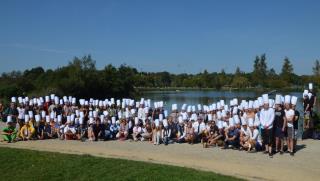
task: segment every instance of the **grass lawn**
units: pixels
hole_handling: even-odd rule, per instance
[[[81,180],[148,180],[162,180],[166,181],[171,180],[217,180],[221,181],[226,180],[239,180],[239,179],[210,172],[199,171],[194,169],[142,162],[117,159],[110,159],[90,156],[88,155],[76,155],[56,153],[35,151],[30,150],[7,148],[0,147],[0,161],[1,165],[0,180]]]

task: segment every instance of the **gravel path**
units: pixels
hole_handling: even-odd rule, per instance
[[[51,140],[20,142],[8,144],[3,142],[0,143],[0,147],[8,147],[57,152],[76,154],[88,154],[101,157],[107,157],[128,159],[181,166],[214,172],[252,180],[280,180],[291,181],[298,180],[300,181],[317,180],[316,178],[320,177],[320,141],[310,140],[299,141],[300,149],[293,158],[287,154],[283,155],[275,155],[273,159],[268,158],[268,156],[261,153],[247,153],[243,151],[227,150],[222,150],[218,148],[210,148],[204,149],[201,144],[192,145],[184,144],[175,144],[167,146],[162,145],[156,146],[148,142],[115,141],[97,142],[90,142]]]

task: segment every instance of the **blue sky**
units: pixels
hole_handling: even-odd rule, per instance
[[[234,72],[238,65],[242,70],[248,72],[252,71],[254,56],[266,53],[269,68],[273,67],[278,73],[281,69],[282,63],[285,56],[289,57],[297,74],[311,74],[314,61],[320,58],[320,1],[302,0],[284,0],[280,1],[264,0],[197,0],[118,0],[114,1],[108,0],[94,1],[70,0],[0,0],[0,72],[6,72],[14,70],[23,70],[37,66],[41,66],[47,69],[66,65],[75,56],[82,56],[90,53],[96,61],[99,69],[110,63],[116,66],[125,63],[143,71],[168,71],[174,73],[197,73],[206,69],[211,72],[224,69],[228,72]]]

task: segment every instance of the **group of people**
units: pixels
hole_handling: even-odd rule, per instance
[[[166,145],[174,143],[201,143],[204,148],[213,147],[229,148],[243,150],[250,152],[263,151],[271,157],[275,153],[283,154],[285,151],[284,142],[287,146],[286,152],[294,156],[297,139],[299,112],[296,108],[298,98],[290,95],[275,95],[275,99],[270,99],[268,94],[264,94],[255,100],[244,100],[240,101],[236,98],[230,100],[230,104],[226,104],[224,99],[209,105],[191,105],[183,104],[179,110],[177,104],[172,104],[170,113],[164,109],[164,101],[154,102],[152,107],[150,99],[146,100],[142,98],[138,102],[131,99],[114,100],[114,98],[102,100],[89,99],[88,100],[65,96],[60,98],[52,93],[50,96],[36,98],[20,97],[12,97],[10,107],[5,109],[0,105],[1,116],[8,126],[2,130],[3,139],[8,142],[50,139],[93,141],[104,140],[121,140],[148,141],[156,145],[162,144]],[[303,92],[305,113],[311,110],[311,100],[315,102],[315,95],[312,90],[312,83],[307,90]]]

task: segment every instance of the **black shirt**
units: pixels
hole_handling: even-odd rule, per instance
[[[279,110],[275,110],[275,116],[273,125],[277,128],[283,128],[284,120],[283,118],[285,117],[285,113],[283,109]]]
[[[310,103],[309,101],[311,108],[313,108],[316,95],[313,91],[312,93],[311,91],[312,95],[310,99]]]
[[[303,103],[304,109],[304,111],[310,111],[311,109],[310,103],[310,99],[306,98],[308,99],[304,99]],[[309,107],[307,110],[307,106],[309,105]]]
[[[300,115],[299,111],[295,110],[295,116],[294,114],[295,118],[297,117],[297,119],[295,119],[293,123],[294,129],[298,129],[298,123],[300,116]]]

